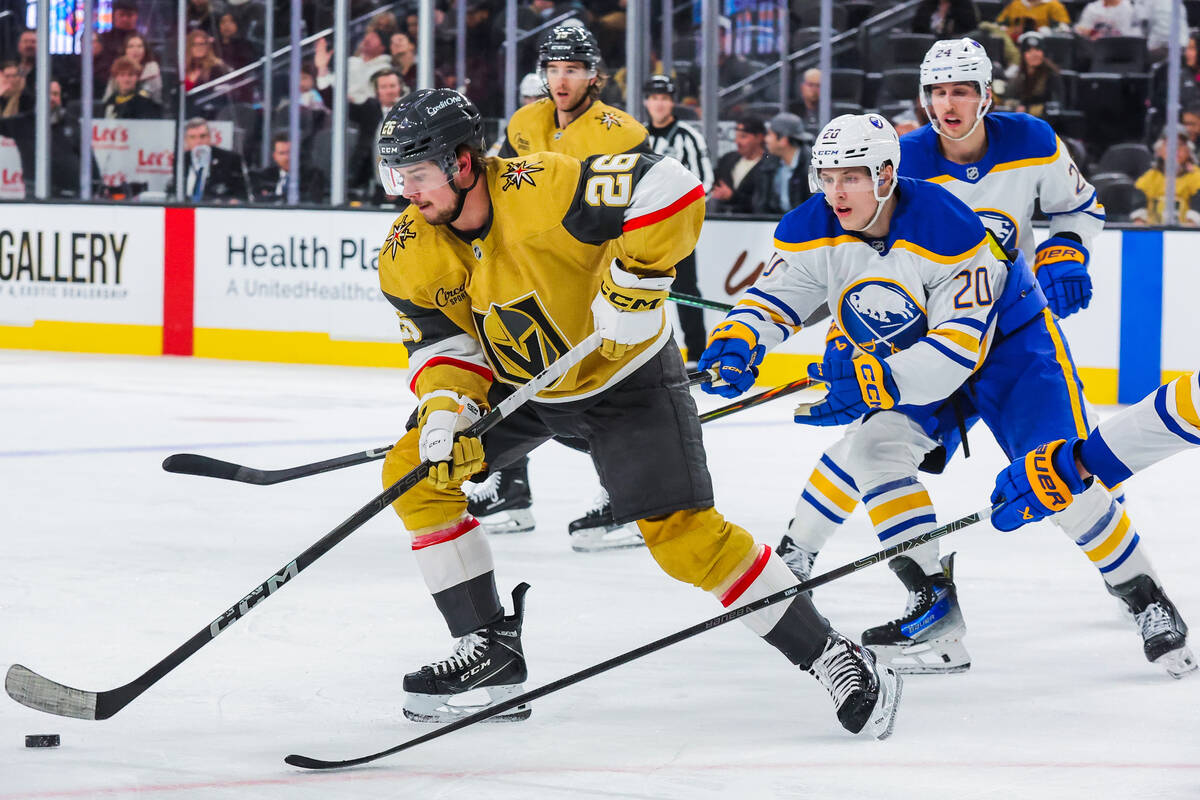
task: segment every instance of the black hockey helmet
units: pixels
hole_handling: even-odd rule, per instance
[[[598,71],[601,60],[600,47],[594,35],[580,24],[565,23],[555,27],[541,41],[538,48],[538,69],[544,68],[546,63],[558,61],[576,61],[584,63],[590,71]]]
[[[674,83],[669,76],[662,74],[656,74],[647,79],[643,85],[642,90],[643,97],[647,97],[654,94],[666,94],[675,99],[676,88]]]
[[[381,184],[388,195],[400,195],[403,189],[403,179],[398,170],[403,167],[434,160],[449,181],[458,174],[456,149],[464,143],[482,151],[484,142],[482,120],[478,109],[466,98],[453,89],[420,89],[409,94],[396,103],[383,119],[377,144]]]

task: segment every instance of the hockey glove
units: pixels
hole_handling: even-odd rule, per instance
[[[826,343],[823,364],[827,365],[834,361],[852,359],[855,353],[854,344],[841,330],[835,322],[831,322],[826,338]]]
[[[439,489],[457,488],[469,477],[482,469],[484,457],[481,440],[477,437],[460,437],[456,440],[454,435],[481,419],[481,410],[474,401],[447,390],[436,390],[422,397],[419,414],[419,455],[422,460],[436,462],[429,470],[427,479]]]
[[[1015,530],[1028,523],[1041,520],[1068,507],[1076,495],[1090,486],[1092,478],[1082,479],[1076,467],[1074,452],[1080,440],[1073,438],[1069,440],[1060,440],[1042,445],[1011,464],[999,473],[991,499],[994,507],[991,518],[993,526],[1002,531]]]
[[[1093,292],[1092,280],[1087,270],[1090,255],[1083,245],[1069,238],[1054,236],[1046,240],[1037,248],[1034,270],[1052,312],[1061,319],[1089,306]]]
[[[639,278],[636,274],[625,271],[618,260],[614,259],[591,306],[596,330],[602,334],[601,355],[610,360],[619,360],[635,347],[657,335],[662,329],[664,322],[664,309],[673,276]]]
[[[704,392],[730,398],[736,397],[752,387],[758,374],[758,364],[765,354],[765,347],[757,343],[757,335],[750,327],[740,322],[727,320],[716,327],[711,334],[708,345],[698,360],[698,369],[705,370],[716,368],[723,384],[707,382],[700,385]]]
[[[808,372],[811,379],[827,384],[828,390],[825,398],[815,403],[802,404],[795,409],[794,421],[799,424],[826,426],[849,424],[871,410],[892,408],[898,403],[899,393],[886,361],[865,353],[850,360],[837,360],[824,365],[810,364]]]

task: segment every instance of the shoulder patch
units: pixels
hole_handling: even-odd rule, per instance
[[[598,122],[604,126],[606,130],[611,130],[614,126],[622,128],[623,124],[618,114],[611,111],[602,111],[594,117]]]
[[[417,238],[417,233],[412,228],[413,220],[405,215],[400,217],[393,225],[384,243],[383,247],[394,260],[398,249],[404,249],[406,241]]]
[[[544,170],[539,161],[526,160],[513,161],[508,164],[507,169],[499,176],[505,180],[501,188],[503,192],[511,188],[519,190],[522,185],[526,183],[531,186],[536,186],[533,175]]]

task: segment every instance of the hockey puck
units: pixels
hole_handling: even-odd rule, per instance
[[[25,735],[25,746],[31,748],[37,748],[58,747],[60,744],[60,736],[57,734],[39,734],[35,735]]]

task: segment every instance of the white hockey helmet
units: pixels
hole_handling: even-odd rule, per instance
[[[885,194],[879,195],[882,167],[889,162],[893,168],[893,176],[897,174],[901,154],[898,136],[892,125],[881,115],[870,113],[857,115],[849,114],[836,117],[823,128],[813,144],[809,178],[811,192],[816,193],[822,191],[819,176],[819,170],[831,168],[866,167],[871,175],[873,194],[878,204],[876,212],[864,229],[874,224],[882,210],[885,202],[892,194],[896,185],[894,176]]]
[[[980,43],[968,37],[937,41],[926,54],[920,66],[920,99],[932,126],[941,135],[956,142],[971,136],[991,106],[992,61]],[[932,110],[931,89],[935,84],[969,82],[977,85],[981,99],[975,122],[967,133],[957,138],[948,136],[940,127]]]

